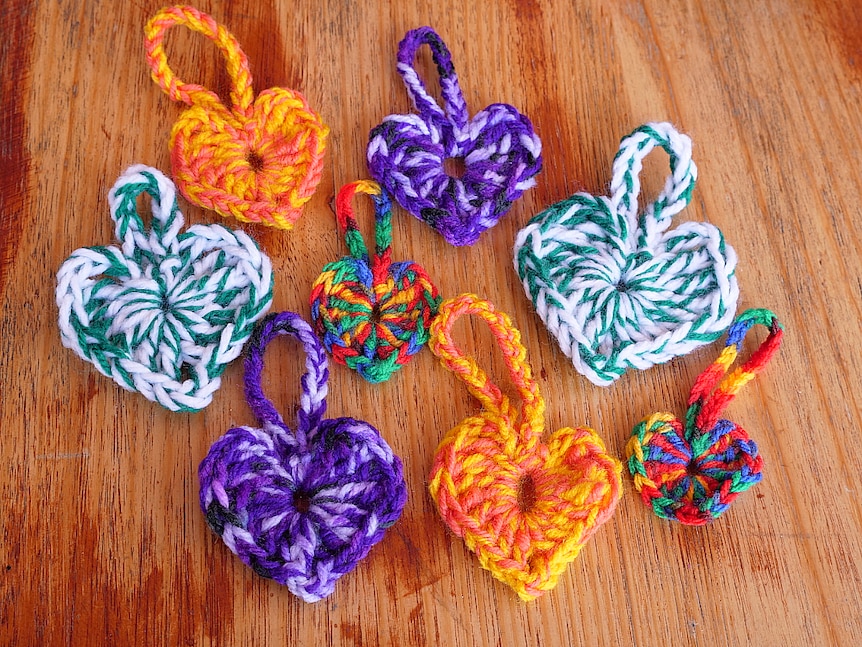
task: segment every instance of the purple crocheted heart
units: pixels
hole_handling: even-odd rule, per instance
[[[227,546],[260,575],[274,579],[307,602],[318,601],[331,593],[337,580],[352,569],[384,535],[385,530],[397,520],[407,499],[401,462],[371,424],[350,418],[322,419],[326,406],[328,372],[325,351],[308,324],[294,313],[284,312],[263,319],[249,344],[245,380],[246,397],[262,428],[243,427],[231,429],[213,445],[199,468],[201,506],[212,529],[221,536]],[[263,394],[260,384],[264,346],[281,333],[297,337],[307,350],[306,372],[302,379],[303,392],[295,431],[290,430],[269,400]]]
[[[408,211],[437,230],[450,243],[457,246],[474,244],[484,230],[494,225],[509,209],[524,191],[535,184],[535,177],[542,168],[541,144],[528,118],[508,104],[492,104],[470,119],[448,49],[440,37],[429,26],[409,31],[398,47],[398,69],[419,114],[391,115],[371,131],[367,155],[370,173]],[[445,112],[428,93],[412,64],[418,48],[428,43],[439,73]],[[463,160],[464,170],[462,177],[451,177],[444,168],[444,161],[452,158]]]

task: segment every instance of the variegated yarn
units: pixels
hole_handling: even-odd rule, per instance
[[[172,167],[175,181],[185,197],[195,204],[214,210],[223,216],[233,216],[244,222],[253,222],[290,230],[320,181],[328,128],[298,92],[283,88],[271,88],[254,97],[248,60],[234,36],[210,16],[188,5],[164,8],[149,20],[145,29],[145,46],[153,80],[173,99],[192,106],[178,118],[171,131]],[[186,83],[178,79],[168,65],[163,43],[165,32],[175,25],[183,25],[213,40],[226,59],[231,84],[229,109],[215,93],[199,85]]]
[[[651,123],[640,127],[623,139],[614,161],[610,197],[578,193],[542,211],[517,235],[514,251],[515,268],[537,312],[577,370],[597,385],[609,385],[629,368],[644,369],[686,353],[719,337],[734,318],[739,292],[736,276],[736,255],[718,228],[708,223],[686,222],[670,230],[671,219],[689,203],[698,173],[691,156],[691,140],[667,123]],[[639,209],[640,179],[643,160],[657,144],[669,154],[671,174],[657,200]]]
[[[780,347],[784,332],[780,322],[770,310],[750,309],[741,314],[729,328],[725,348],[715,362],[700,375],[692,388],[685,420],[680,421],[670,412],[655,413],[646,417],[635,428],[627,446],[628,466],[643,500],[661,518],[675,520],[687,525],[705,525],[722,515],[738,495],[760,481],[763,462],[755,442],[741,425],[719,417],[741,388],[761,372]],[[756,323],[767,326],[771,333],[745,364],[724,377],[741,350],[745,336]]]
[[[430,325],[440,301],[437,289],[421,266],[414,262],[392,262],[391,201],[376,182],[358,181],[343,186],[336,199],[336,216],[350,254],[336,261],[327,263],[313,284],[310,299],[311,313],[315,330],[335,361],[354,369],[370,383],[379,383],[387,380],[421,350],[428,339]],[[351,202],[356,193],[370,194],[375,206],[375,252],[370,255],[356,223]]]
[[[523,600],[530,600],[553,588],[562,573],[601,524],[611,518],[621,494],[621,464],[607,453],[598,433],[586,427],[562,428],[543,439],[545,404],[526,358],[526,351],[508,316],[474,295],[464,294],[443,303],[433,324],[429,346],[445,367],[466,384],[470,393],[482,403],[481,411],[466,419],[449,431],[436,450],[429,488],[443,521],[475,552],[482,566],[503,582],[512,587]],[[471,313],[484,319],[498,343],[522,404],[517,408],[471,357],[465,356],[453,343],[452,329],[457,318]]]
[[[238,357],[256,322],[269,308],[272,298],[272,272],[270,262],[248,235],[217,225],[196,225],[182,232],[183,216],[177,205],[174,185],[159,170],[137,164],[124,172],[107,195],[117,236],[123,246],[78,248],[62,265],[57,276],[56,300],[59,310],[59,325],[63,344],[127,390],[135,391],[173,411],[197,411],[207,406],[220,385],[220,376],[228,363]],[[148,228],[137,211],[137,199],[145,193],[151,197],[152,219]]]
[[[255,329],[245,361],[245,395],[261,427],[234,427],[216,441],[199,467],[200,504],[210,527],[240,559],[262,576],[273,579],[307,602],[319,601],[332,593],[338,579],[352,570],[384,536],[387,529],[399,518],[408,496],[401,462],[375,428],[366,422],[347,417],[325,418],[329,376],[325,351],[309,325],[296,313],[284,312],[268,315]],[[300,340],[306,353],[306,371],[301,380],[302,395],[292,429],[264,394],[261,382],[266,345],[283,334]]]
[[[524,191],[535,185],[535,177],[542,168],[541,144],[529,119],[511,105],[500,103],[492,104],[470,117],[447,46],[431,27],[421,27],[408,32],[399,45],[397,67],[418,114],[390,114],[370,133],[367,156],[370,173],[405,209],[440,233],[451,245],[474,245],[483,231],[497,223]],[[428,92],[414,65],[414,58],[424,43],[428,45],[440,76],[441,93],[445,106],[441,107]],[[460,177],[453,177],[445,169],[446,160],[460,160],[465,170]]]

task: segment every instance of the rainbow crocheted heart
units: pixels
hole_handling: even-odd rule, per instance
[[[419,114],[391,115],[371,131],[367,157],[371,174],[406,210],[438,231],[452,245],[473,245],[484,230],[496,224],[523,192],[535,184],[535,177],[542,168],[541,144],[528,118],[508,104],[492,104],[470,119],[448,48],[439,36],[428,26],[409,31],[399,45],[397,69]],[[413,66],[414,54],[426,42],[430,47],[439,73],[445,112],[428,93]],[[444,167],[449,158],[463,162],[464,170],[462,177],[451,177]]]
[[[262,428],[243,427],[231,429],[213,445],[199,467],[201,507],[212,530],[221,536],[226,545],[261,576],[274,579],[307,602],[318,601],[333,592],[336,581],[355,567],[399,517],[407,498],[401,463],[371,424],[350,418],[324,419],[328,374],[325,352],[308,324],[294,313],[286,312],[268,316],[259,326],[249,344],[245,380],[246,397]],[[264,347],[281,333],[299,338],[307,353],[306,372],[302,379],[302,394],[295,430],[289,429],[260,386]]]
[[[264,315],[272,301],[272,272],[269,260],[246,234],[217,225],[207,226],[196,225],[181,233],[184,218],[177,206],[174,185],[158,170],[136,164],[122,174],[108,195],[117,238],[122,241],[122,246],[78,248],[62,265],[57,276],[56,302],[59,308],[59,326],[63,343],[124,388],[139,393],[173,411],[197,411],[207,406],[220,385],[220,376],[228,363],[238,356],[251,333],[254,322]],[[152,222],[147,229],[136,209],[137,198],[147,193],[152,200]]]
[[[248,61],[235,38],[211,17],[192,7],[177,6],[163,9],[150,20],[145,28],[147,57],[154,81],[174,100],[182,101],[191,106],[178,119],[171,132],[172,167],[175,180],[183,195],[193,203],[213,210],[226,217],[231,215],[244,222],[254,222],[290,230],[320,181],[326,140],[329,130],[300,94],[285,88],[271,88],[254,97]],[[174,25],[184,25],[214,41],[226,58],[231,82],[231,108],[224,106],[216,94],[200,86],[179,81],[168,66],[163,44],[165,32]]]
[[[628,466],[643,500],[659,517],[678,521],[687,525],[703,525],[722,515],[739,494],[760,481],[763,462],[756,444],[742,427],[731,421],[718,418],[737,392],[762,369],[779,348],[784,331],[772,312],[765,310],[748,310],[738,317],[728,331],[727,345],[721,355],[697,380],[691,392],[688,411],[684,423],[669,413],[657,413],[649,416],[636,426],[627,447]],[[729,376],[712,392],[737,356],[747,332],[756,322],[770,327],[770,335],[748,362]]]
[[[389,199],[376,183],[360,181],[344,186],[339,193],[336,205],[337,218],[351,255],[326,265],[314,283],[310,298],[311,312],[315,330],[335,360],[355,370],[369,382],[376,383],[387,380],[419,351],[428,340],[430,322],[436,313],[440,300],[437,290],[421,266],[412,262],[391,263],[391,205]],[[354,218],[351,201],[356,192],[371,194],[375,206],[376,234],[375,254],[371,260]]]
[[[530,600],[553,588],[562,573],[601,524],[611,517],[621,494],[621,464],[606,453],[604,445],[594,430],[582,427],[559,429],[543,443],[545,403],[533,378],[519,334],[505,314],[496,311],[492,305],[469,294],[444,302],[432,327],[430,347],[444,365],[468,385],[470,392],[483,404],[483,411],[461,422],[449,432],[436,450],[429,489],[444,521],[475,552],[482,566],[514,589],[523,600]],[[464,314],[475,314],[485,319],[497,339],[523,404],[519,411],[478,366],[455,347],[450,334],[455,319]]]
[[[688,221],[669,231],[672,217],[689,203],[698,172],[691,158],[691,140],[666,123],[652,123],[639,128],[622,140],[614,162],[610,198],[578,193],[538,214],[516,237],[514,265],[537,312],[577,370],[597,385],[609,385],[630,368],[644,369],[686,353],[719,337],[733,319],[739,294],[735,273],[736,255],[715,225]],[[657,200],[639,212],[640,174],[643,158],[658,144],[670,157],[671,174]]]

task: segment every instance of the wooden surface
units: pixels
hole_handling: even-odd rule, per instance
[[[593,386],[575,372],[532,311],[512,268],[511,247],[516,231],[542,208],[578,190],[604,192],[619,138],[646,120],[670,120],[693,138],[700,179],[685,218],[719,225],[739,255],[740,306],[773,308],[788,327],[783,349],[761,378],[745,388],[727,413],[757,440],[765,460],[765,479],[715,525],[695,530],[659,520],[640,501],[627,474],[618,513],[596,535],[551,593],[527,605],[489,575],[437,518],[426,485],[433,450],[445,432],[477,407],[465,390],[427,351],[385,385],[369,386],[344,367],[332,368],[330,413],[373,421],[403,460],[411,496],[400,522],[326,601],[309,606],[244,566],[208,529],[198,506],[197,466],[212,442],[231,426],[254,423],[241,394],[241,365],[232,364],[211,407],[196,415],[174,415],[120,388],[60,345],[54,296],[56,269],[75,248],[113,241],[105,194],[123,168],[139,161],[169,171],[168,133],[180,110],[151,82],[142,52],[142,26],[160,2],[14,0],[0,6],[0,295],[0,465],[0,644],[5,645],[695,645],[852,645],[862,640],[862,509],[859,504],[862,277],[862,179],[862,7],[853,0],[549,2],[389,2],[208,0],[199,5],[233,30],[251,59],[256,91],[277,85],[299,89],[333,129],[322,183],[293,233],[244,226],[271,256],[276,274],[274,309],[308,313],[307,294],[324,261],[343,255],[328,200],[343,183],[366,176],[364,153],[368,131],[388,113],[409,111],[408,97],[393,65],[397,44],[407,29],[430,23],[449,44],[471,112],[497,100],[512,103],[531,117],[544,144],[545,168],[537,184],[474,248],[456,249],[398,208],[394,220],[394,257],[423,263],[445,297],[474,290],[511,314],[522,333],[548,405],[547,427],[582,424],[596,428],[619,458],[634,423],[658,408],[683,412],[691,382],[718,352],[719,343],[646,372],[632,372],[608,389]],[[212,44],[179,28],[168,36],[169,61],[182,77],[224,91],[227,76]],[[291,412],[298,399],[299,347],[284,343],[271,348],[265,386],[281,410]],[[502,364],[481,324],[460,324],[459,339],[504,383]],[[665,174],[666,156],[648,161],[647,190],[657,191]],[[188,223],[210,223],[220,218],[182,202]],[[426,48],[418,60],[433,88],[434,71]],[[367,236],[371,209],[360,206]],[[763,338],[762,331],[746,343],[747,353]]]

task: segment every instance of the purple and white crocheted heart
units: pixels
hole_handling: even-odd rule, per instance
[[[331,594],[338,579],[355,567],[399,517],[407,497],[401,462],[375,428],[363,421],[348,418],[324,419],[328,374],[326,353],[309,325],[294,313],[284,312],[264,318],[249,343],[245,377],[246,399],[262,424],[261,428],[243,427],[231,429],[214,444],[200,466],[200,502],[209,525],[238,557],[261,575],[276,580],[307,602],[315,602]],[[263,364],[263,349],[269,341],[282,334],[292,334],[302,342],[308,354],[296,430],[291,430],[261,391],[260,380]]]
[[[535,184],[535,177],[542,168],[541,144],[528,118],[508,104],[492,104],[470,119],[448,49],[440,37],[429,26],[409,31],[398,47],[398,69],[419,114],[389,115],[371,133],[366,156],[371,174],[408,211],[437,230],[449,243],[457,246],[474,244],[484,230],[496,224],[523,192]],[[428,94],[413,65],[414,56],[420,47],[428,43],[439,73],[445,110]],[[464,171],[460,177],[449,176],[444,163],[450,159],[463,161]]]

